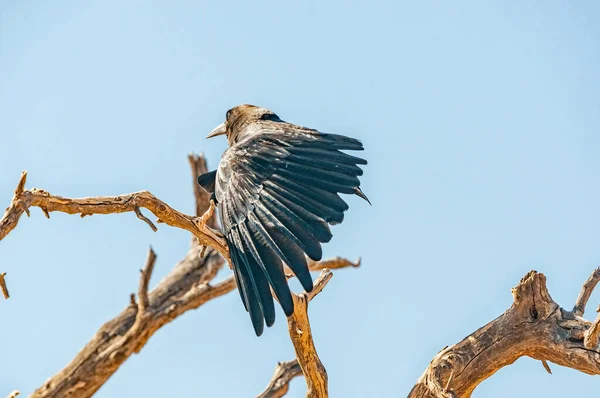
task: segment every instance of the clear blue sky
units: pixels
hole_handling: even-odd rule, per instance
[[[530,268],[546,273],[552,298],[570,309],[583,282],[600,262],[598,234],[600,223],[600,7],[596,1],[389,2],[137,1],[0,1],[0,206],[8,205],[22,169],[29,170],[28,187],[39,187],[64,196],[112,195],[147,189],[179,210],[193,212],[187,153],[205,151],[213,168],[225,147],[225,139],[204,140],[208,131],[223,120],[227,108],[245,102],[271,108],[286,120],[325,131],[350,135],[363,141],[369,161],[362,183],[374,206],[349,197],[350,210],[325,251],[327,256],[363,257],[362,268],[338,271],[322,295],[311,305],[311,318],[319,354],[328,370],[332,397],[405,397],[432,357],[443,347],[456,342],[509,308],[512,288]],[[48,221],[37,208],[0,245],[0,271],[7,272],[12,299],[0,303],[0,397],[17,388],[27,394],[64,366],[107,320],[123,310],[136,286],[149,243],[159,255],[153,283],[165,275],[189,248],[189,234],[163,226],[155,234],[132,214],[82,218],[55,213]],[[236,294],[231,294],[183,316],[158,332],[140,354],[129,359],[96,396],[101,397],[255,396],[265,386],[277,361],[292,359],[293,352],[281,311],[276,326],[257,339]],[[525,357],[481,385],[474,397],[576,396],[598,388],[598,379],[554,365],[551,377],[539,363]],[[304,381],[296,379],[289,397],[303,396]],[[598,292],[592,297],[591,311],[600,300]]]

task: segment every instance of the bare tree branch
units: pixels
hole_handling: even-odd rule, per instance
[[[586,333],[584,339],[584,344],[587,349],[592,349],[597,348],[600,336],[600,305],[597,310],[598,314],[595,321],[593,323]]]
[[[138,314],[146,311],[149,304],[148,291],[148,287],[149,283],[154,267],[156,259],[156,255],[154,251],[150,247],[145,265],[141,272],[140,282],[138,292],[139,303]]]
[[[229,254],[227,246],[223,238],[214,230],[208,227],[200,228],[194,217],[179,212],[157,198],[148,191],[144,191],[111,197],[66,198],[53,195],[41,189],[24,190],[27,173],[23,172],[11,203],[0,222],[0,241],[16,227],[20,217],[24,211],[33,206],[42,208],[46,212],[58,211],[70,214],[75,214],[79,213],[83,216],[97,214],[110,214],[128,212],[134,212],[143,220],[148,223],[148,219],[140,213],[139,208],[145,208],[152,212],[162,223],[189,231],[197,238],[200,244],[215,248],[225,259],[229,260]]]
[[[209,249],[207,257],[200,258],[200,247],[194,245],[187,255],[148,295],[149,303],[144,318],[138,318],[140,304],[128,306],[115,318],[104,324],[98,331],[95,336],[75,358],[64,369],[49,380],[31,396],[35,398],[65,396],[76,398],[90,397],[97,391],[130,355],[141,350],[148,340],[158,329],[189,310],[195,309],[211,300],[229,293],[236,288],[234,276],[230,276],[214,285],[210,283],[224,263],[213,249]],[[311,269],[316,269],[319,263],[315,263]]]
[[[579,316],[584,316],[585,308],[593,291],[597,285],[600,281],[600,267],[598,267],[584,283],[581,291],[576,301],[576,303],[572,311],[574,315]]]
[[[5,278],[6,274],[7,273],[1,273],[0,276],[0,289],[2,292],[4,299],[6,299],[10,298],[9,292],[7,287]]]
[[[291,361],[279,363],[276,367],[272,378],[265,390],[255,398],[280,398],[286,395],[289,389],[289,384],[293,378],[302,375],[302,370],[297,360],[295,359]]]
[[[21,394],[20,393],[18,390],[15,390],[8,394],[7,398],[14,398]]]
[[[296,354],[297,359],[304,374],[307,385],[307,398],[324,398],[328,397],[328,379],[326,369],[319,359],[313,339],[308,316],[308,304],[319,292],[320,293],[334,274],[328,269],[324,269],[315,281],[313,290],[309,293],[293,294],[294,308],[294,313],[288,319],[288,329]]]
[[[229,256],[226,244],[214,229],[217,225],[214,215],[206,222],[210,227],[203,228],[199,225],[197,218],[178,212],[146,191],[112,197],[102,197],[73,199],[56,196],[39,189],[25,190],[26,176],[24,171],[18,184],[11,204],[0,221],[0,240],[18,225],[19,217],[32,206],[40,207],[47,216],[53,211],[85,215],[132,212],[154,230],[156,226],[141,213],[141,208],[147,209],[158,217],[157,221],[189,231],[195,236],[190,249],[184,259],[152,290],[148,289],[156,258],[154,251],[150,248],[145,265],[141,271],[137,299],[131,294],[128,306],[118,316],[104,324],[92,339],[65,368],[48,380],[30,396],[35,398],[65,396],[73,398],[91,397],[125,361],[132,353],[138,353],[157,330],[187,311],[198,308],[208,301],[228,293],[236,288],[235,278],[231,276],[215,284],[211,283]],[[293,296],[296,305],[294,314],[288,319],[290,335],[299,359],[298,368],[304,371],[309,389],[308,397],[327,397],[327,374],[316,353],[307,313],[308,302],[322,290],[332,276],[331,270],[325,269],[317,279],[313,292]],[[194,181],[197,216],[203,215],[208,207],[209,194],[196,187],[197,176],[207,171],[204,156],[189,155],[189,159]],[[359,266],[360,260],[357,264],[339,257],[335,259],[309,263],[310,270],[320,270],[326,267],[338,268]],[[292,375],[291,369],[283,373],[279,382]],[[278,383],[277,389],[282,395],[287,388]]]
[[[148,218],[143,215],[139,207],[134,208],[134,210],[135,213],[138,218],[139,219],[147,223],[154,232],[157,232],[158,230],[157,228]],[[49,218],[49,215],[47,211],[48,210],[43,209],[45,210],[45,214],[48,214],[48,217],[46,218]]]
[[[336,269],[349,267],[353,267],[358,268],[361,264],[361,257],[356,262],[352,262],[347,259],[340,257],[335,257],[335,258],[328,260],[317,262],[311,259],[307,259],[310,268],[314,263],[318,263],[319,269],[325,268],[332,269]]]
[[[475,388],[484,380],[503,367],[511,364],[524,355],[544,362],[548,361],[592,375],[600,375],[600,348],[596,343],[587,348],[583,340],[590,338],[588,330],[592,331],[592,324],[574,313],[563,309],[552,299],[547,289],[545,276],[535,271],[530,271],[512,291],[514,300],[513,305],[502,315],[473,333],[460,342],[439,352],[433,359],[410,393],[408,398],[470,397]],[[584,309],[587,299],[578,300],[579,308]],[[584,291],[588,285],[589,279],[584,286]]]
[[[68,396],[74,398],[92,396],[108,379],[131,354],[139,352],[156,330],[168,323],[187,311],[197,308],[206,302],[229,292],[235,288],[235,282],[233,276],[215,285],[210,284],[224,264],[222,257],[211,247],[204,258],[200,257],[201,247],[194,242],[184,259],[153,289],[149,293],[148,288],[156,257],[151,248],[141,273],[138,291],[137,304],[133,293],[129,305],[116,317],[103,325],[92,339],[64,369],[51,378],[41,387],[33,393],[32,397],[45,397]],[[203,157],[190,157],[190,163],[193,171],[200,170],[205,163]],[[83,214],[105,214],[100,211],[86,208]],[[204,201],[204,197],[196,195],[196,201]],[[166,222],[170,218],[162,216]],[[135,212],[135,206],[130,208]]]
[[[544,368],[547,372],[547,373],[551,375],[552,373],[551,368],[549,366],[548,362],[544,359],[541,360],[541,361]]]

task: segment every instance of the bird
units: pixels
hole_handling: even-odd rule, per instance
[[[363,150],[363,144],[359,140],[342,135],[326,133],[286,122],[271,110],[246,103],[232,108],[226,112],[225,121],[210,132],[206,138],[226,135],[229,147],[223,154],[217,169],[199,176],[198,183],[210,195],[210,207],[200,220],[204,224],[217,208],[223,235],[229,249],[233,272],[242,303],[249,314],[256,336],[262,335],[265,326],[270,327],[275,323],[275,308],[272,290],[287,318],[294,313],[294,304],[285,273],[284,263],[292,270],[306,292],[312,291],[313,283],[306,257],[318,262],[322,257],[322,244],[330,241],[332,237],[330,225],[340,224],[344,218],[344,212],[350,207],[338,194],[354,194],[372,204],[360,188],[361,165],[367,165],[367,160],[342,152],[346,150]]]

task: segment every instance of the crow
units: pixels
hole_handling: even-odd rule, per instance
[[[223,135],[227,136],[229,147],[222,156],[218,169],[198,177],[198,184],[211,195],[210,208],[200,221],[204,223],[218,206],[222,231],[228,246],[236,282],[243,304],[250,317],[257,337],[263,333],[264,325],[272,326],[276,318],[272,289],[287,317],[291,316],[294,310],[293,300],[284,271],[283,263],[288,265],[308,293],[313,289],[313,282],[307,263],[306,256],[315,261],[322,259],[321,243],[329,242],[332,236],[329,226],[341,223],[349,206],[338,194],[355,194],[371,203],[361,190],[359,178],[364,172],[358,165],[367,165],[367,160],[347,154],[341,150],[363,150],[362,142],[342,135],[324,133],[283,121],[271,110],[247,104],[237,106],[226,112],[226,120],[209,133],[207,138]]]

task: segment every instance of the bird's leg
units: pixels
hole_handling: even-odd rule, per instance
[[[202,216],[196,218],[196,222],[201,230],[204,230],[207,222],[211,218],[214,213],[215,207],[215,203],[213,199],[212,198],[209,202],[209,207],[206,211]]]

